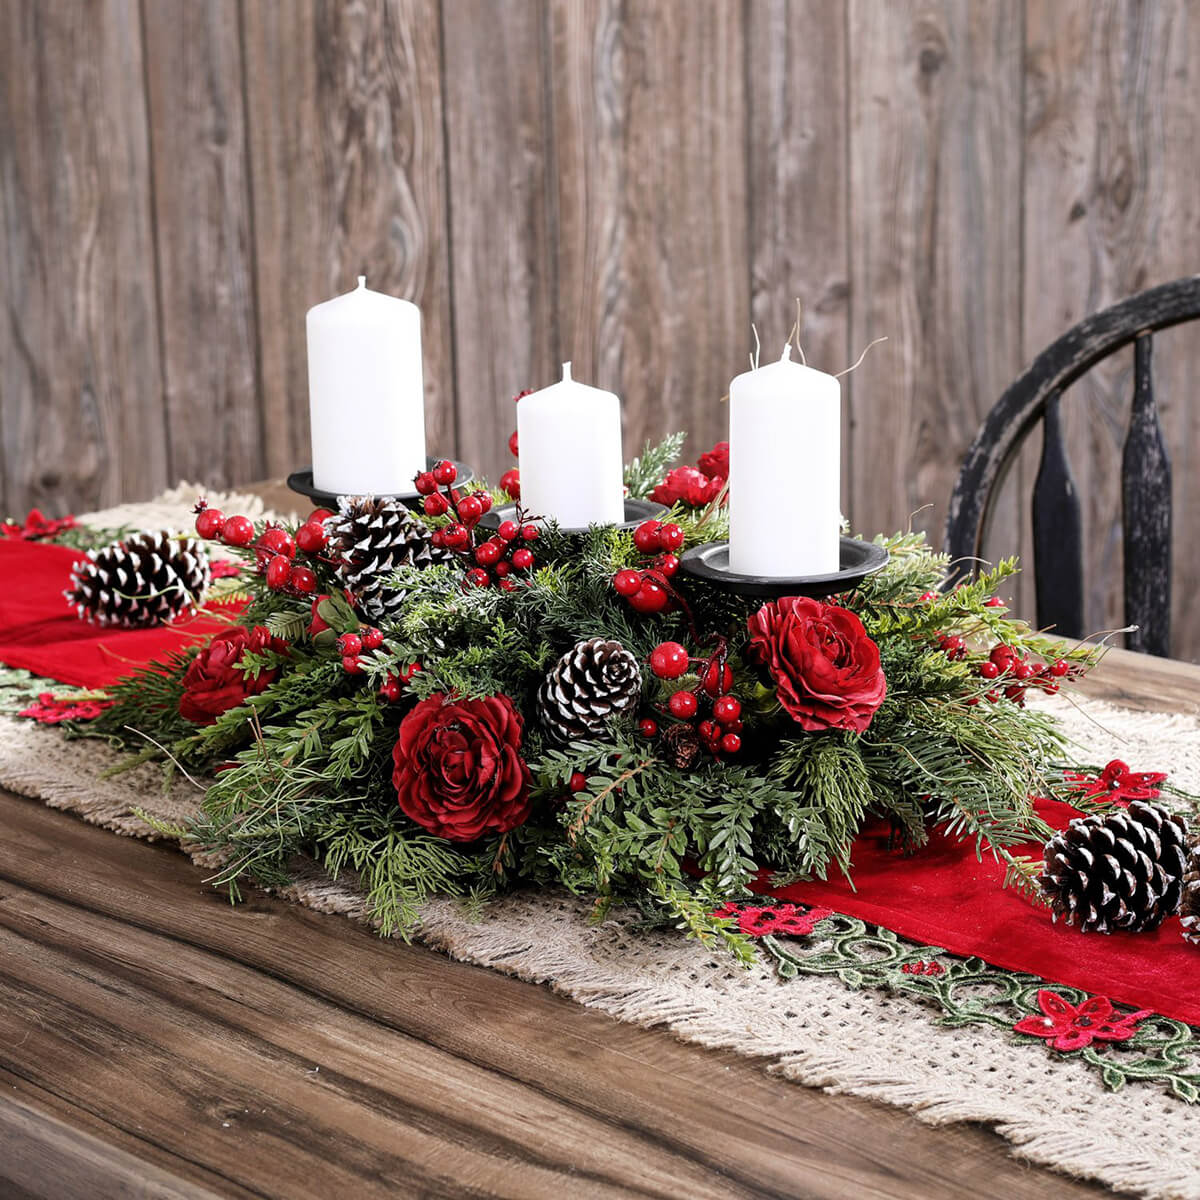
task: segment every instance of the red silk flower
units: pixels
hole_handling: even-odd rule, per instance
[[[770,671],[781,705],[803,729],[813,732],[834,729],[863,732],[886,697],[886,683],[877,646],[866,632],[859,618],[848,610],[808,598],[785,597],[765,605],[747,621],[750,633],[749,656]]]
[[[264,627],[256,627],[253,631],[236,628],[217,634],[189,665],[183,677],[183,692],[179,704],[179,711],[186,719],[201,724],[212,724],[221,714],[243,703],[247,697],[262,692],[275,680],[275,670],[264,670],[251,677],[244,676],[239,664],[246,649],[254,653],[261,653],[268,648],[280,651],[286,648],[286,643],[271,636]]]
[[[1094,1041],[1126,1041],[1133,1037],[1141,1020],[1151,1015],[1150,1009],[1123,1014],[1117,1012],[1106,997],[1092,996],[1076,1007],[1060,995],[1047,989],[1040,989],[1037,994],[1038,1003],[1043,1015],[1028,1015],[1013,1026],[1014,1031],[1047,1040],[1054,1049],[1065,1052],[1082,1049]]]
[[[401,810],[413,821],[435,835],[457,842],[470,842],[490,833],[504,833],[524,823],[531,812],[531,774],[519,751],[523,729],[522,720],[506,695],[457,701],[439,692],[418,703],[401,722],[393,755],[393,780]]]

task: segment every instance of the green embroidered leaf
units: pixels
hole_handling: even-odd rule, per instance
[[[1126,1081],[1126,1077],[1124,1073],[1115,1066],[1110,1063],[1104,1066],[1101,1073],[1103,1082],[1111,1091],[1118,1091],[1123,1087]]]
[[[1175,1075],[1170,1078],[1170,1090],[1178,1098],[1189,1104],[1193,1104],[1200,1100],[1200,1086],[1179,1075]]]

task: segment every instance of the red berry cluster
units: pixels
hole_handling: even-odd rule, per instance
[[[519,469],[513,468],[502,474],[499,480],[499,487],[504,491],[515,501],[519,501],[521,494]],[[508,448],[513,457],[519,459],[519,449],[518,432],[514,430],[508,440]],[[532,389],[525,389],[513,396],[514,403],[518,402],[525,396],[531,394]]]
[[[677,721],[694,725],[701,743],[713,756],[738,754],[742,745],[741,702],[728,692],[733,684],[733,673],[726,660],[725,649],[722,645],[714,655],[700,661],[698,689],[681,688],[670,695],[664,713]],[[649,661],[652,672],[660,679],[669,681],[681,678],[691,670],[692,660],[685,646],[679,642],[662,642],[652,651]],[[638,724],[643,736],[654,737],[659,729],[654,718],[645,718]],[[709,716],[701,715],[702,704],[710,706]]]
[[[654,555],[650,566],[639,569],[627,568],[617,572],[613,578],[613,586],[617,593],[625,598],[636,612],[649,614],[662,612],[671,605],[673,589],[669,581],[678,572],[679,562],[676,552],[683,547],[684,532],[677,524],[660,522],[654,519],[640,523],[633,535],[636,548],[644,555]]]
[[[535,565],[535,557],[528,545],[539,537],[538,527],[532,523],[507,520],[501,523],[495,536],[481,539],[477,527],[481,519],[492,507],[492,497],[484,490],[461,493],[452,487],[458,473],[452,462],[438,462],[433,471],[417,474],[414,487],[424,498],[423,505],[426,515],[437,517],[453,514],[454,520],[433,532],[431,542],[436,546],[454,552],[470,564],[464,580],[465,587],[485,587],[494,584],[505,590],[512,590],[517,586],[512,571],[527,571]]]
[[[343,634],[337,639],[337,646],[342,659],[343,669],[350,674],[362,674],[363,668],[360,655],[365,651],[375,651],[384,645],[384,637],[379,629],[372,627],[364,627],[357,631]]]
[[[245,548],[253,546],[259,572],[265,575],[267,586],[273,590],[299,595],[311,595],[316,591],[317,577],[311,566],[294,562],[298,550],[316,557],[325,546],[327,538],[323,522],[332,515],[328,509],[315,509],[293,537],[281,526],[269,525],[256,538],[254,522],[248,517],[238,514],[227,516],[200,499],[195,509],[197,514],[195,526],[200,537],[208,541],[219,540],[230,547]]]
[[[997,684],[983,696],[991,703],[997,703],[1003,694],[1007,699],[1023,706],[1027,690],[1033,688],[1051,694],[1059,692],[1059,680],[1082,673],[1081,669],[1060,658],[1052,662],[1029,662],[1023,653],[1004,643],[999,643],[991,649],[989,657],[975,664],[975,672],[981,679]],[[979,703],[979,697],[974,697],[966,702],[972,705]]]

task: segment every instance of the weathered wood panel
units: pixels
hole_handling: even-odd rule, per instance
[[[1021,12],[1019,6],[948,0],[926,6],[851,0],[849,33],[851,260],[851,355],[855,355],[875,337],[888,336],[849,379],[854,487],[849,515],[857,528],[869,530],[901,528],[909,519],[939,540],[957,468],[983,417],[1020,366],[1019,327],[1020,283],[1020,155]],[[1015,528],[1014,508],[996,513],[997,529]]]
[[[439,27],[437,0],[387,0],[381,3],[328,4],[310,0],[285,3],[252,3],[243,5],[246,84],[255,237],[263,423],[268,471],[280,475],[310,461],[305,323],[307,307],[354,288],[357,274],[366,273],[371,288],[413,300],[422,310],[427,439],[431,452],[451,452],[454,442],[453,381]]]
[[[1127,295],[1194,270],[1200,239],[1200,197],[1183,180],[1194,172],[1194,114],[1200,102],[1200,15],[1183,0],[1144,5],[1089,3],[1083,0],[1028,0],[1027,19],[1024,340],[1026,358],[1083,317]],[[1132,348],[1096,368],[1064,397],[1067,436],[1084,503],[1085,565],[1085,625],[1095,631],[1123,623],[1120,465],[1133,390]],[[1155,380],[1173,457],[1194,464],[1200,427],[1194,401],[1200,382],[1200,363],[1194,326],[1156,338]],[[1200,615],[1189,599],[1200,579],[1196,555],[1178,554],[1173,652],[1191,657],[1200,655]],[[1200,496],[1188,473],[1176,465],[1177,545],[1187,547],[1196,536]]]
[[[797,298],[804,305],[800,341],[809,364],[832,373],[849,366],[850,246],[847,157],[846,60],[847,0],[761,0],[746,7],[748,163],[748,212],[751,255],[751,312],[763,344],[764,361],[778,354],[795,318]],[[843,501],[852,494],[852,462],[847,454],[843,466]],[[843,404],[843,441],[850,447],[850,404]]]
[[[691,431],[691,457],[727,435],[727,416],[721,401],[734,374],[744,369],[751,344],[745,127],[744,31],[739,7],[717,0],[687,4],[554,0],[550,12],[553,34],[550,67],[558,240],[558,301],[561,354],[577,363],[576,377],[612,389],[623,397],[626,451],[675,428]]]
[[[162,407],[145,101],[142,86],[143,57],[137,0],[99,0],[89,5],[13,1],[0,5],[0,431],[0,480],[4,510],[22,513],[35,503],[58,513],[153,493],[167,483],[166,438]]]
[[[471,3],[444,9],[444,96],[453,274],[453,312],[459,455],[494,478],[514,464],[505,444],[516,423],[511,397],[526,387],[543,387],[559,377],[558,301],[555,280],[555,242],[552,191],[555,167],[546,88],[546,27],[544,3],[521,0],[495,0],[485,5]]]
[[[152,158],[157,259],[170,476],[220,486],[262,476],[266,468],[263,446],[262,410],[258,400],[254,272],[237,0],[152,0],[144,5],[146,76]]]

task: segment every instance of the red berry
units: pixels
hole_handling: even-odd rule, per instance
[[[432,473],[435,480],[438,484],[447,485],[454,483],[457,478],[457,469],[451,461],[443,460],[437,463],[433,469]]]
[[[680,549],[684,543],[684,533],[680,526],[674,523],[662,524],[658,531],[660,547],[665,550],[674,552]]]
[[[977,670],[979,675],[986,680],[991,680],[997,678],[1001,672],[1000,667],[993,661],[989,659],[979,664]]]
[[[1048,694],[1057,694],[1060,689],[1060,685],[1056,683],[1049,683],[1044,685],[1043,690]]]
[[[540,532],[537,526],[532,523],[527,523],[521,526],[520,534],[523,540],[528,542],[537,540],[539,536]]]
[[[324,508],[317,508],[310,513],[307,519],[307,523],[322,523],[334,515],[331,510]]]
[[[639,732],[643,737],[652,738],[657,735],[658,729],[657,722],[651,718],[642,718],[638,724]]]
[[[1012,673],[1015,678],[1019,680],[1027,680],[1035,674],[1034,668],[1027,662],[1018,662],[1013,668]]]
[[[354,633],[347,633],[340,636],[337,641],[338,648],[343,657],[350,657],[360,655],[364,644],[361,637]]]
[[[663,548],[660,539],[660,522],[653,520],[649,520],[640,524],[636,529],[633,536],[636,548],[644,554],[654,553]]]
[[[402,673],[402,678],[405,683],[409,681],[418,673],[422,671],[422,664],[418,661],[410,664]]]
[[[989,659],[998,666],[1002,672],[1008,669],[1015,656],[1011,647],[1003,643],[999,643],[991,649]]]
[[[453,550],[464,548],[468,543],[470,536],[467,529],[458,522],[445,527],[442,531],[443,539],[445,546]]]
[[[665,576],[669,578],[673,577],[679,569],[680,561],[676,555],[668,553],[660,556],[657,562],[657,569]]]
[[[436,492],[438,485],[433,473],[428,471],[417,473],[414,479],[414,486],[419,495],[428,496]]]
[[[258,545],[274,554],[280,554],[290,559],[295,557],[296,547],[294,539],[283,528],[272,526],[263,531],[258,540]]]
[[[443,532],[441,529],[435,529],[430,536],[430,541],[431,545],[437,548],[445,548]]]
[[[687,690],[676,691],[669,699],[668,708],[673,716],[682,720],[687,720],[695,716],[698,709],[698,702],[694,692]]]
[[[498,586],[506,592],[510,592],[516,589],[517,585],[516,581],[510,576],[506,575],[498,580]]]
[[[931,602],[938,599],[938,593],[931,591],[927,591],[919,597],[919,601],[924,602]]]
[[[432,517],[443,516],[449,509],[449,501],[440,493],[435,493],[424,497],[423,506],[425,514]]]
[[[295,537],[296,545],[305,553],[312,554],[317,552],[324,547],[328,539],[323,524],[310,521],[300,526]]]
[[[500,476],[499,486],[512,500],[519,500],[521,495],[519,470],[511,469]]]
[[[582,772],[576,771],[571,774],[569,785],[570,789],[574,794],[583,791],[588,786],[586,777]]]
[[[708,695],[715,697],[729,690],[733,684],[733,673],[730,667],[717,661],[712,661],[706,668],[703,677],[703,688]]]
[[[1048,673],[1053,677],[1060,678],[1067,675],[1070,669],[1070,664],[1065,659],[1059,659],[1050,665]]]
[[[516,522],[510,520],[506,520],[500,523],[497,531],[499,536],[506,542],[510,542],[516,539],[519,535],[520,529]]]
[[[496,563],[493,569],[495,574],[502,579],[510,574],[512,568],[509,562],[502,560]]]
[[[620,596],[630,597],[640,590],[642,583],[642,577],[640,572],[628,568],[618,571],[613,578],[613,587]]]
[[[491,496],[487,491],[481,490],[475,493],[475,495],[481,506],[481,511],[485,514],[490,511],[493,506],[493,501]]]
[[[222,528],[222,538],[226,544],[234,546],[247,546],[254,540],[254,526],[250,519],[242,515],[235,515],[226,519]]]
[[[345,672],[349,674],[358,674],[362,673],[362,665],[360,660],[355,656],[344,656],[342,659],[342,665]]]
[[[280,590],[289,583],[292,573],[292,565],[290,560],[282,555],[276,555],[269,561],[266,571],[266,585],[273,590]]]
[[[478,498],[472,494],[464,497],[459,501],[457,510],[459,518],[468,526],[472,526],[477,523],[483,513],[483,508]]]
[[[989,703],[995,703],[999,701],[1000,697],[1000,693],[996,690],[992,690],[987,693],[985,697]]]
[[[997,596],[993,596],[984,601],[985,606],[992,607],[1006,607],[1005,602]]]
[[[676,679],[687,673],[689,662],[688,650],[682,644],[672,641],[666,641],[655,647],[650,656],[650,666],[656,677],[663,679]]]
[[[317,584],[317,578],[315,574],[309,567],[301,565],[292,567],[289,583],[298,592],[307,594],[315,591]]]
[[[496,564],[499,560],[502,552],[501,546],[495,541],[490,540],[479,545],[475,551],[475,561],[482,566],[488,566]]]
[[[710,719],[699,722],[698,731],[700,736],[703,741],[711,746],[716,744],[721,736],[721,731],[719,725],[714,721]]]
[[[482,588],[488,586],[491,577],[487,571],[481,568],[477,567],[467,572],[466,580],[470,586]]]
[[[196,530],[200,537],[210,541],[220,535],[225,519],[222,511],[214,508],[205,508],[197,516],[195,524]]]
[[[721,750],[727,754],[735,754],[740,751],[742,743],[742,738],[736,733],[731,732],[723,734],[720,743]]]
[[[670,598],[667,592],[660,585],[649,579],[643,579],[639,590],[628,598],[630,605],[638,612],[645,614],[652,614],[664,611],[669,604]]]
[[[514,551],[511,556],[512,565],[516,568],[522,570],[527,569],[533,565],[535,560],[532,551],[524,547],[521,547]]]
[[[393,702],[398,701],[402,693],[402,689],[398,680],[393,676],[389,676],[380,689],[380,694],[389,701]]]
[[[508,447],[511,454],[515,457],[519,457],[519,444],[518,431],[513,431],[508,440]]]
[[[722,725],[729,726],[738,721],[741,715],[742,707],[739,701],[733,695],[724,695],[717,699],[713,706],[713,716]]]
[[[1023,702],[1026,690],[1023,686],[1012,684],[1005,688],[1004,694],[1010,700],[1018,703]]]
[[[384,641],[384,635],[379,629],[372,627],[368,627],[362,630],[361,635],[362,644],[365,649],[373,651],[381,647]]]

